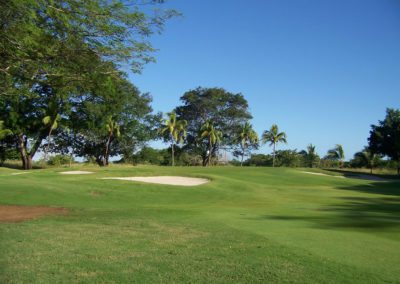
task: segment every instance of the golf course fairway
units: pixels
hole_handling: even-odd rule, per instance
[[[9,213],[12,208],[28,210],[17,219],[0,221],[0,283],[158,283],[228,283],[400,283],[400,184],[399,180],[377,181],[337,177],[341,174],[317,170],[327,175],[314,175],[303,173],[311,169],[231,167],[195,167],[113,166],[106,168],[91,166],[68,168],[52,168],[25,172],[0,167],[0,205]],[[117,177],[134,177],[173,176],[202,178],[210,181],[197,186],[181,186],[149,183],[127,180],[103,179]],[[47,208],[46,214],[29,217],[30,208]],[[59,173],[73,170],[91,172],[81,175]]]

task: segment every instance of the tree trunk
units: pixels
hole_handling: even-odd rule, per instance
[[[212,144],[210,140],[209,144],[209,148],[208,161],[207,162],[208,166],[210,166],[212,153]]]
[[[50,144],[50,140],[52,132],[52,128],[50,128],[50,132],[49,130],[47,141],[48,139],[47,143],[48,142],[46,149],[45,147],[44,158],[44,162],[48,161],[47,160],[47,155],[49,150]]]
[[[273,147],[273,167],[275,167],[275,145],[276,145],[274,142]]]
[[[30,169],[29,166],[31,167],[32,166],[32,162],[30,161],[29,163],[28,153],[27,155],[26,146],[26,142],[23,134],[19,134],[21,135],[18,135],[18,151],[19,151],[22,162],[22,166],[24,170],[26,170]]]
[[[105,150],[103,160],[103,166],[108,166],[109,162],[109,150],[112,137],[112,135],[109,135],[109,136],[106,143],[105,148]]]
[[[173,167],[175,165],[174,156],[174,144],[172,141],[171,148],[172,161],[171,162]]]

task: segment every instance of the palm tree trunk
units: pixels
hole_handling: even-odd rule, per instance
[[[172,161],[172,166],[176,165],[175,164],[174,157],[174,142],[172,142],[171,147]]]
[[[50,140],[52,132],[52,128],[50,128],[50,129],[47,140],[49,140],[46,142],[48,142],[46,147],[45,149],[44,156],[45,157],[43,158],[45,163],[47,160],[47,155],[49,151],[50,144]]]
[[[107,166],[108,164],[109,149],[111,141],[111,135],[109,135],[108,139],[105,146],[105,150],[103,160],[103,166]]]
[[[209,150],[208,159],[208,163],[207,161],[208,166],[210,166],[212,153],[212,146],[211,139],[210,137],[209,144]]]
[[[273,147],[273,167],[275,167],[275,148],[276,144],[274,142]]]

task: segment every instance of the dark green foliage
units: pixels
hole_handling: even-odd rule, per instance
[[[319,165],[320,158],[319,156],[316,152],[316,148],[314,145],[310,144],[309,143],[306,150],[303,150],[299,152],[303,159],[303,163],[305,167],[311,167],[309,168],[318,167]]]
[[[74,132],[75,137],[68,146],[73,148],[75,155],[83,157],[92,157],[96,160],[98,164],[104,166],[108,164],[109,157],[117,155],[123,155],[128,159],[142,144],[155,136],[156,132],[153,124],[155,117],[151,114],[152,110],[150,106],[151,98],[148,94],[142,94],[130,83],[125,78],[113,79],[109,78],[104,82],[99,82],[99,86],[92,92],[86,94],[83,99],[72,103],[72,110],[71,114],[70,129]],[[120,131],[118,135],[110,133],[110,118]]]
[[[245,161],[244,165],[247,166],[272,166],[273,162],[273,158],[272,155],[258,154],[252,154],[250,158],[249,159]]]
[[[233,94],[221,88],[198,88],[187,92],[181,97],[182,105],[176,108],[176,112],[179,118],[187,121],[187,148],[195,155],[201,155],[204,166],[209,158],[206,151],[210,149],[207,137],[199,138],[200,131],[207,121],[211,122],[214,128],[222,133],[222,138],[220,143],[213,148],[211,155],[215,156],[218,150],[218,145],[222,145],[231,147],[235,144],[235,134],[240,127],[252,117],[248,109],[248,103],[242,94]]]
[[[110,1],[88,0],[84,1],[68,0],[57,1],[41,0],[9,0],[0,2],[0,110],[0,120],[4,120],[6,127],[13,131],[15,143],[19,149],[24,169],[32,168],[32,159],[46,137],[50,140],[51,134],[52,123],[43,124],[43,119],[47,117],[53,118],[60,117],[59,128],[71,127],[68,122],[76,111],[76,104],[101,104],[100,100],[103,96],[96,93],[107,91],[107,82],[125,77],[120,70],[121,65],[129,64],[133,71],[139,72],[144,64],[154,60],[151,54],[154,50],[145,38],[156,32],[160,32],[166,20],[178,13],[174,11],[165,11],[157,10],[152,16],[149,9],[145,9],[142,4],[156,4],[164,1],[148,1],[141,3],[122,1]],[[105,114],[119,114],[120,109],[109,106],[109,111]],[[122,140],[129,148],[133,138],[125,136]],[[90,132],[85,138],[95,139]],[[91,125],[101,128],[105,125]],[[129,117],[119,119],[126,121]],[[75,130],[73,138],[77,137]],[[87,107],[94,112],[94,108]],[[128,128],[132,129],[132,123]],[[130,135],[133,131],[127,131]]]
[[[372,153],[380,154],[386,156],[387,156],[398,164],[397,167],[398,174],[400,174],[400,110],[390,109],[386,109],[386,115],[385,120],[379,121],[378,125],[371,125],[371,128],[369,140],[369,148]]]
[[[73,158],[71,156],[67,155],[55,155],[50,157],[47,163],[50,165],[54,166],[58,166],[70,164],[70,163],[74,162]]]

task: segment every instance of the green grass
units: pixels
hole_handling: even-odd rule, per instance
[[[130,167],[117,166],[108,168],[86,167],[82,169],[96,171],[93,175],[67,176],[57,173],[66,169],[37,170],[21,175],[11,176],[17,170],[0,168],[0,204],[7,204],[56,206],[70,208],[67,216],[53,216],[12,224],[0,224],[0,283],[48,283],[63,282],[98,283],[145,282],[224,283],[283,282],[316,283],[400,283],[400,185],[398,181],[380,182],[303,174],[301,170],[278,168],[208,168]],[[133,176],[137,175],[179,175],[210,178],[212,182],[196,187],[187,187],[156,185],[115,180],[102,180],[97,178],[111,176]]]

